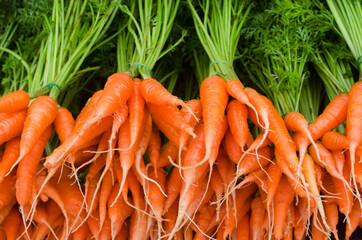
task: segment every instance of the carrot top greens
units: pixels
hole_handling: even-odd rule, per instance
[[[198,6],[194,6],[190,0],[188,0],[188,4],[192,13],[196,30],[201,43],[210,60],[210,69],[209,75],[218,74],[226,80],[237,79],[238,78],[233,68],[233,63],[236,57],[236,52],[242,28],[249,11],[251,7],[246,0],[238,1],[227,0],[221,1],[202,0]]]
[[[307,67],[307,62],[311,59],[313,52],[317,50],[319,44],[325,33],[332,30],[331,17],[320,2],[308,0],[299,0],[295,1],[287,0],[274,0],[269,3],[266,9],[261,12],[251,15],[250,19],[247,26],[244,30],[244,34],[246,41],[242,44],[241,48],[244,52],[242,56],[242,62],[250,78],[267,96],[274,104],[280,114],[284,114],[294,111],[300,111],[301,98],[302,88],[308,84],[308,79],[310,74]]]

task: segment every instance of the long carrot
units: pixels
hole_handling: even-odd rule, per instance
[[[130,134],[131,143],[129,147],[130,149],[135,143],[138,135],[142,124],[142,120],[144,115],[145,100],[141,94],[140,91],[141,80],[137,78],[136,77],[133,81],[133,92],[128,101],[129,110],[130,128]]]
[[[19,137],[15,137],[6,143],[4,154],[1,160],[0,165],[0,182],[2,182],[3,181],[5,176],[9,171],[18,158],[20,154],[20,139]]]
[[[37,140],[37,141],[33,146],[31,150],[20,162],[17,170],[16,193],[16,197],[19,204],[22,205],[26,204],[30,199],[30,197],[33,181],[35,179],[36,171],[37,166],[40,161],[44,151],[45,147],[53,132],[53,126],[48,126],[42,134]]]
[[[147,147],[147,152],[149,156],[150,160],[153,165],[155,169],[155,174],[157,178],[157,171],[158,165],[157,165],[160,153],[161,143],[161,137],[160,137],[158,128],[157,128],[153,123],[152,128],[151,138]]]
[[[23,90],[17,90],[5,95],[4,96],[0,98],[0,112],[16,112],[24,109],[29,105],[30,101],[30,99],[28,93]]]
[[[248,132],[248,128],[247,119],[248,111],[245,105],[242,104],[235,100],[233,100],[228,104],[227,109],[227,117],[231,133],[232,133],[235,140],[239,145],[243,149],[245,145],[247,140]]]

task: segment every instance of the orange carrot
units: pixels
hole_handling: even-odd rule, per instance
[[[331,131],[329,132],[328,132],[323,135],[322,142],[325,147],[331,150],[338,150],[347,149],[349,146],[349,142],[347,137],[337,132],[333,132]]]
[[[354,187],[356,191],[357,199],[362,207],[362,203],[360,193],[359,193],[354,171],[355,163],[355,154],[357,146],[362,144],[362,134],[361,136],[362,128],[362,114],[361,110],[362,106],[362,82],[359,81],[352,86],[349,92],[348,97],[348,105],[346,127],[346,135],[349,142],[349,146],[351,166],[352,178]]]
[[[205,134],[205,154],[204,159],[192,167],[196,167],[201,165],[208,160],[214,148],[213,144],[218,134],[219,127],[222,123],[224,116],[225,111],[228,101],[228,94],[226,90],[226,84],[225,80],[220,77],[216,76],[212,76],[205,79],[202,83],[200,87],[200,95],[202,106],[202,114],[204,122]],[[217,153],[215,157],[216,159]],[[219,146],[216,147],[219,148]]]
[[[16,203],[16,199],[12,199],[9,203],[0,209],[0,224],[2,223],[9,214],[12,209]]]
[[[17,90],[5,95],[4,96],[0,98],[0,112],[16,112],[24,109],[29,105],[30,101],[30,99],[28,93],[23,90]]]
[[[15,188],[16,178],[15,174],[11,174],[4,178],[3,182],[0,183],[1,194],[0,195],[0,209],[4,207],[14,200],[15,200]]]
[[[246,174],[263,167],[267,165],[271,160],[273,156],[273,151],[271,147],[267,146],[262,148],[257,152],[259,153],[253,152],[252,152],[246,155],[245,156],[239,163],[237,167],[237,175],[238,177],[244,174]],[[258,154],[260,156],[259,160],[256,155]]]
[[[54,121],[57,115],[57,106],[55,101],[51,97],[45,96],[40,96],[33,101],[30,105],[28,109],[27,117],[25,123],[24,128],[22,132],[20,146],[20,155],[19,159],[22,159],[31,149],[40,137],[41,135]]]
[[[152,78],[148,78],[144,80],[143,80],[140,86],[140,91],[142,95],[148,104],[149,103],[158,105],[162,105],[177,106],[179,105],[186,109],[189,109],[190,113],[194,114],[192,112],[185,102],[169,93],[158,81]]]
[[[225,135],[224,142],[225,149],[228,156],[233,162],[238,164],[242,155],[242,150],[235,140],[230,130],[231,129],[228,129]]]
[[[233,100],[228,104],[227,109],[227,117],[230,128],[231,133],[232,133],[235,140],[242,149],[245,145],[247,140],[248,128],[247,119],[248,111],[245,105],[242,104],[235,100]]]
[[[48,126],[43,132],[32,147],[29,153],[26,154],[24,158],[20,162],[17,170],[16,193],[16,198],[19,204],[22,205],[26,204],[30,200],[30,196],[32,188],[32,185],[36,175],[36,169],[40,161],[44,151],[45,147],[53,132],[53,126]],[[21,150],[21,143],[20,145],[20,152]]]
[[[114,183],[113,181],[114,177],[112,172],[111,169],[107,171],[103,179],[100,192],[99,202],[100,224],[100,228],[102,228],[107,215],[107,202],[110,194],[112,190]]]
[[[184,119],[182,114],[178,108],[174,106],[170,106],[156,105],[149,103],[148,102],[147,106],[152,116],[156,116],[161,119],[166,123],[176,129],[180,131],[184,131],[188,133],[190,135],[194,137],[195,137],[195,135],[193,129]]]
[[[0,165],[0,182],[2,182],[3,181],[5,176],[9,171],[18,158],[20,154],[20,139],[19,137],[15,137],[6,143],[4,154],[1,160]]]
[[[75,125],[75,121],[72,115],[66,108],[60,107],[59,107],[57,111],[57,115],[55,120],[54,122],[54,126],[59,138],[60,142],[64,142],[68,136],[70,136],[71,133]]]
[[[216,210],[216,220],[219,220],[219,216],[220,212],[221,202],[222,196],[225,190],[222,179],[218,171],[214,171],[212,172],[211,181],[211,186],[214,191],[215,192],[217,205]]]
[[[159,167],[164,167],[168,165],[171,165],[169,158],[169,157],[174,161],[172,162],[176,162],[177,157],[178,147],[171,141],[169,141],[161,147],[160,154],[157,165]]]
[[[289,206],[292,202],[294,198],[294,192],[291,186],[288,182],[285,176],[282,176],[279,183],[276,193],[274,197],[274,234],[277,240],[278,239],[282,239],[283,237],[283,226],[284,222],[286,219]]]
[[[147,150],[150,160],[153,165],[155,169],[155,174],[157,178],[157,170],[158,166],[157,163],[159,158],[161,145],[161,137],[160,137],[158,128],[157,128],[153,123],[152,128],[151,138],[148,145]]]
[[[333,201],[329,201],[331,200],[327,198],[325,204],[324,202],[324,207],[326,211],[326,219],[329,226],[333,233],[336,240],[339,240],[337,228],[338,220],[338,208],[337,204]]]
[[[0,145],[6,142],[20,134],[23,130],[27,114],[27,110],[25,109],[20,111],[12,113],[0,113]]]
[[[332,150],[331,153],[335,161],[335,165],[338,172],[343,175],[343,169],[345,162],[345,155],[343,150]]]
[[[166,187],[166,193],[167,197],[165,200],[164,209],[164,213],[166,213],[173,204],[174,202],[178,197],[180,193],[182,186],[182,179],[180,175],[179,171],[177,168],[173,168],[169,174],[167,176],[166,184],[165,189]]]
[[[194,235],[194,240],[203,240],[206,234],[206,231],[213,214],[215,212],[215,208],[213,206],[210,205],[201,207],[198,213],[197,230],[195,236]]]
[[[137,78],[136,77],[133,81],[133,91],[131,96],[128,101],[129,110],[130,128],[130,134],[131,143],[129,147],[132,147],[136,141],[138,135],[140,131],[144,114],[145,100],[142,96],[140,92],[141,80]]]
[[[346,224],[346,231],[345,238],[348,239],[359,225],[361,221],[361,207],[357,200],[355,200],[353,206],[353,208],[349,216],[350,218],[350,223],[348,224]]]
[[[250,212],[248,212],[248,213],[244,215],[245,216],[240,219],[242,220],[238,222],[237,231],[237,239],[240,240],[249,240],[250,230]]]
[[[178,147],[180,144],[180,131],[168,124],[161,118],[159,116],[153,115],[152,118],[153,122],[167,138],[170,141]],[[177,154],[176,155],[177,157]]]
[[[282,176],[282,172],[277,164],[275,164],[275,160],[273,160],[273,163],[269,164],[268,167],[267,172],[269,176],[269,177],[267,180],[267,209],[269,209],[269,207],[275,195],[280,180]]]
[[[252,198],[249,198],[244,201],[244,203],[239,208],[237,205],[235,212],[232,212],[232,215],[229,215],[229,218],[226,218],[225,223],[225,229],[223,233],[223,239],[226,239],[232,232],[237,225],[237,224],[246,213],[249,212],[251,206]]]
[[[259,196],[260,197],[256,197],[252,200],[251,207],[250,226],[250,236],[252,240],[260,239],[260,235],[262,231],[262,226],[264,221],[265,211],[264,205],[263,205],[261,197]]]
[[[21,218],[19,212],[20,211],[16,208],[12,208],[12,209],[9,214],[5,219],[2,224],[2,227],[5,229],[7,240],[16,240],[18,236],[19,232],[19,226],[21,222]]]
[[[94,212],[97,207],[99,202],[100,194],[99,192],[96,192],[96,188],[97,184],[99,181],[100,177],[100,173],[99,173],[92,177],[91,176],[87,177],[85,185],[85,198],[87,210],[87,212],[91,214]],[[92,201],[94,202],[92,206]]]

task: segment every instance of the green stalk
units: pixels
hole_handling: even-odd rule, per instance
[[[359,79],[362,80],[362,65],[361,67],[362,59],[362,8],[360,0],[327,0],[330,9],[334,16],[340,31],[352,53],[357,62],[357,67],[360,72]]]
[[[216,73],[223,77],[225,80],[238,79],[233,67],[233,63],[235,59],[236,52],[241,32],[242,27],[250,10],[251,5],[247,6],[247,1],[233,1],[231,0],[215,1],[206,0],[200,1],[200,7],[204,17],[202,20],[191,0],[187,1],[193,17],[196,30],[200,41],[210,60],[211,64],[209,68],[209,75],[213,75]]]
[[[141,75],[143,79],[152,77],[152,70],[158,60],[171,51],[179,44],[180,44],[186,34],[185,30],[182,33],[182,37],[173,44],[165,48],[166,43],[170,34],[180,1],[178,0],[159,0],[155,1],[151,0],[140,0],[136,1],[131,1],[129,6],[127,5],[121,5],[120,8],[128,17],[124,31],[119,36],[117,54],[118,69],[123,72],[125,72],[129,69],[133,78]]]

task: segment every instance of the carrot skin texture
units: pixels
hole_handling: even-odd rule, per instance
[[[62,144],[66,139],[66,138],[70,136],[73,129],[75,125],[75,121],[72,115],[66,108],[60,107],[59,107],[57,111],[57,115],[54,122],[54,126],[60,141]]]
[[[35,180],[36,169],[40,161],[44,151],[45,147],[53,132],[53,127],[49,125],[42,134],[34,145],[31,150],[20,162],[17,170],[16,193],[16,199],[20,205],[25,205],[30,199],[31,191],[34,178]]]
[[[142,121],[144,114],[145,101],[140,92],[141,79],[135,78],[133,81],[133,92],[128,101],[129,113],[130,125],[131,139],[131,143],[135,142],[140,129],[142,124]]]
[[[12,113],[0,113],[0,145],[19,135],[23,130],[27,114],[27,110],[25,109],[20,111]]]
[[[249,240],[250,230],[250,212],[246,214],[240,219],[242,220],[238,222],[237,231],[237,239],[240,240]]]
[[[0,98],[0,112],[16,112],[24,109],[29,105],[30,101],[30,99],[28,93],[23,90],[17,90],[5,95],[4,96]]]
[[[282,239],[283,237],[283,226],[284,222],[286,219],[287,215],[287,211],[294,198],[294,192],[292,188],[284,175],[281,177],[276,193],[274,197],[274,214],[275,212],[274,221],[274,234],[277,240],[278,239]]]
[[[19,226],[21,222],[21,218],[19,212],[17,208],[12,208],[12,209],[9,214],[5,219],[2,224],[3,228],[5,229],[7,240],[16,240],[18,236],[18,234]]]
[[[20,157],[24,157],[31,149],[44,131],[53,123],[57,115],[57,105],[55,101],[51,97],[45,96],[40,96],[33,101],[30,105],[28,109],[27,116],[25,123],[24,128],[22,132],[20,144]]]
[[[1,160],[0,165],[0,182],[4,181],[5,176],[11,168],[18,158],[20,154],[20,139],[19,137],[15,137],[6,143],[4,154]]]
[[[218,129],[222,122],[224,117],[225,111],[228,101],[228,94],[226,90],[226,84],[225,80],[220,77],[216,76],[212,76],[205,79],[202,83],[200,87],[200,95],[202,106],[202,114],[204,122],[205,134],[205,159],[208,159],[210,155],[213,148],[213,143],[217,135]]]
[[[239,145],[242,149],[245,145],[247,140],[248,129],[248,126],[247,121],[248,111],[245,105],[242,104],[235,100],[233,100],[228,104],[227,109],[227,117],[231,133],[232,133],[235,140]]]
[[[340,150],[345,149],[349,147],[349,142],[347,137],[337,132],[333,132],[331,131],[326,133],[325,133],[322,138],[322,142],[324,146],[330,150]]]

